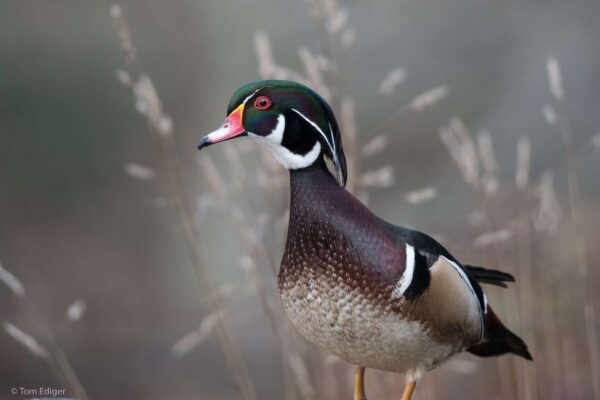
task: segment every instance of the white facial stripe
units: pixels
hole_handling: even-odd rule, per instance
[[[414,247],[406,243],[406,254],[405,267],[404,271],[395,288],[392,294],[393,298],[400,298],[408,288],[412,282],[414,274],[415,262],[415,251]]]
[[[256,94],[259,90],[263,89],[262,87],[258,89],[253,92],[253,93],[246,97],[242,103],[243,104],[245,105],[248,100],[254,96],[254,94]]]
[[[338,165],[337,156],[335,150],[335,143],[333,140],[333,132],[332,134],[332,138],[333,144],[331,143],[330,142],[325,134],[321,129],[315,122],[311,120],[295,108],[291,109],[298,114],[314,128],[319,132],[325,141],[328,145],[333,155],[335,164]],[[331,125],[329,124],[330,131],[332,131]]]
[[[285,147],[281,145],[286,123],[284,114],[279,114],[277,121],[277,125],[269,135],[263,137],[248,131],[248,135],[253,137],[259,140],[259,142],[265,144],[273,153],[276,159],[288,169],[301,169],[313,164],[318,157],[321,151],[321,144],[317,141],[311,150],[304,155],[295,154]]]
[[[329,126],[330,134],[332,138],[333,151],[332,153],[336,159],[337,161],[336,145],[335,141],[333,138],[333,132],[332,127],[330,121],[328,124]]]
[[[330,121],[329,123],[329,127],[332,140],[333,148],[333,153],[334,160],[333,160],[336,167],[336,169],[338,173],[338,179],[340,183],[341,185],[343,181],[343,175],[342,171],[339,167],[339,166],[336,149],[336,144],[334,138],[333,132]]]
[[[243,104],[245,105],[247,101],[251,98],[259,91],[266,88],[273,87],[271,86],[264,86],[262,87],[257,89],[244,99],[242,103]]]

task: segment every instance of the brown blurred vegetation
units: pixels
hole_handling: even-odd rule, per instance
[[[222,122],[229,95],[244,82],[269,77],[302,79],[330,99],[341,124],[352,173],[351,189],[384,219],[431,233],[463,261],[511,271],[518,281],[508,289],[485,287],[491,302],[507,324],[530,344],[534,364],[511,357],[484,360],[464,354],[423,378],[415,399],[592,399],[599,389],[597,341],[592,340],[598,329],[600,186],[600,95],[599,4],[591,0],[538,2],[462,0],[360,2],[255,0],[192,2],[131,1],[123,4],[121,18],[111,18],[111,3],[7,1],[0,4],[0,315],[0,398],[11,399],[11,387],[68,387],[75,397],[79,381],[90,399],[351,399],[351,374],[348,365],[304,342],[287,323],[279,302],[274,278],[283,247],[288,196],[287,175],[265,152],[240,139],[196,155],[195,140]],[[371,399],[399,397],[404,381],[400,375],[368,371],[367,389]],[[22,344],[28,334],[38,343]]]

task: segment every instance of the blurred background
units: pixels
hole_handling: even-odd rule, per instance
[[[509,289],[484,287],[498,315],[529,344],[534,364],[510,356],[485,360],[464,353],[423,378],[414,399],[600,399],[598,262],[600,258],[600,47],[600,3],[592,0],[551,1],[479,0],[283,1],[265,0],[144,2],[4,1],[0,4],[0,275],[0,399],[44,397],[11,392],[12,387],[68,389],[63,397],[101,399],[351,399],[352,373],[349,365],[303,341],[287,323],[277,294],[275,277],[285,239],[288,174],[251,141],[233,141],[197,154],[196,140],[222,123],[231,93],[247,81],[274,77],[299,80],[318,90],[335,107],[351,166],[350,188],[384,219],[431,233],[464,262],[506,270],[518,279]],[[367,371],[369,399],[400,398],[405,379],[397,374]]]

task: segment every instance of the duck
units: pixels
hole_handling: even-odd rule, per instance
[[[404,374],[406,383],[401,400],[410,400],[417,384],[425,373],[439,366],[456,354],[465,351],[481,357],[497,356],[510,353],[532,361],[532,356],[523,340],[504,326],[491,307],[480,283],[505,287],[514,280],[513,275],[497,270],[463,264],[431,236],[421,232],[392,224],[377,216],[346,189],[347,169],[340,129],[330,105],[318,94],[304,84],[282,80],[264,80],[246,84],[234,93],[229,103],[224,124],[199,140],[198,149],[240,137],[248,137],[265,145],[290,173],[290,202],[288,231],[278,276],[278,287],[284,309],[293,326],[307,339],[354,366],[354,400],[366,400],[364,376],[366,367]]]

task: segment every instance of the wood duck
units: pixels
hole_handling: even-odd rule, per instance
[[[291,81],[268,80],[248,84],[240,88],[230,100],[224,125],[200,139],[199,148],[243,136],[249,136],[265,144],[290,172],[291,200],[287,239],[278,277],[278,284],[285,311],[295,327],[309,340],[355,365],[355,399],[366,399],[364,391],[364,371],[366,367],[402,373],[406,375],[406,385],[402,400],[409,400],[417,382],[425,372],[438,366],[453,355],[464,350],[483,357],[512,353],[533,360],[525,343],[502,324],[491,308],[479,283],[486,283],[506,287],[506,282],[515,282],[508,273],[462,264],[434,239],[424,233],[393,225],[378,217],[344,188],[347,176],[346,163],[339,128],[331,108],[319,95],[307,87]],[[328,168],[324,157],[331,159],[337,174],[337,180]]]

